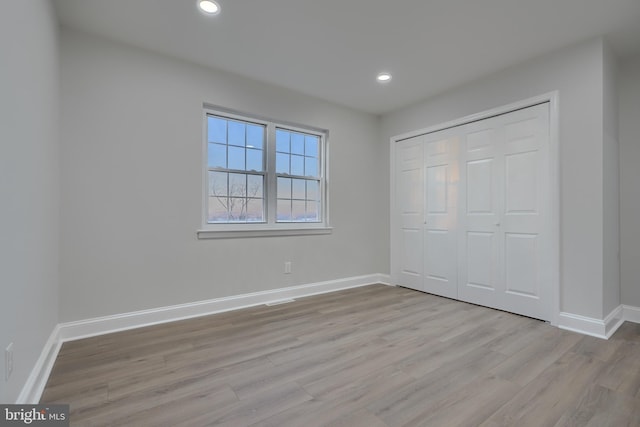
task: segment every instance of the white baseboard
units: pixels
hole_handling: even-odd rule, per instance
[[[561,312],[558,317],[558,328],[596,337],[606,339],[605,326],[604,320],[597,319],[574,314],[571,313]]]
[[[636,307],[632,306],[622,305],[624,320],[627,321],[635,323],[640,323],[640,307]]]
[[[558,318],[558,327],[567,330],[604,339],[610,338],[615,332],[626,320],[633,321],[627,318],[627,311],[623,308],[626,307],[621,305],[616,308],[603,319],[592,318],[565,312],[561,312]],[[639,314],[640,314],[640,309],[637,309]]]
[[[60,340],[63,342],[147,326],[207,315],[281,301],[357,287],[378,283],[388,284],[391,278],[387,275],[377,274],[367,275],[308,284],[208,300],[108,316],[65,323],[60,324]]]
[[[605,333],[606,339],[609,339],[625,321],[624,314],[623,306],[620,305],[612,311],[609,315],[605,317],[604,321],[605,325]]]
[[[39,403],[41,397],[56,359],[62,343],[59,338],[60,326],[56,325],[49,337],[36,363],[16,400],[15,404],[35,404]]]
[[[379,273],[374,275],[378,280],[374,283],[384,284],[389,286],[393,286],[391,276],[387,274],[381,274]]]

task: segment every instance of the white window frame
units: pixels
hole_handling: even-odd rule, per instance
[[[303,235],[330,234],[333,229],[329,226],[328,191],[328,130],[277,120],[240,112],[221,107],[204,104],[203,112],[202,159],[202,187],[201,196],[202,210],[201,227],[196,232],[198,239],[203,239]],[[265,151],[266,159],[265,165],[264,208],[265,222],[255,223],[208,223],[208,197],[209,193],[208,174],[208,147],[207,118],[211,115],[264,125],[266,129]],[[319,164],[321,205],[319,213],[320,217],[320,222],[276,222],[277,193],[276,150],[275,136],[276,129],[281,129],[315,135],[319,137],[320,143]]]

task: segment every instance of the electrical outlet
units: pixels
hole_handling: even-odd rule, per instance
[[[292,263],[290,261],[286,261],[284,267],[284,273],[287,274],[291,274],[292,270]]]
[[[6,347],[5,352],[5,380],[8,381],[13,371],[14,364],[13,357],[13,343],[11,343]]]

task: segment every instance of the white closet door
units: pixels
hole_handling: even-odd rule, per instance
[[[396,202],[394,207],[399,227],[397,233],[399,255],[398,264],[398,284],[404,286],[418,290],[423,290],[423,225],[424,219],[423,208],[424,204],[423,137],[416,137],[397,143],[396,149]]]
[[[459,138],[455,130],[449,129],[426,135],[424,141],[425,190],[424,243],[424,291],[451,298],[457,298],[457,280],[456,233],[457,211],[458,154]]]
[[[505,175],[503,191],[504,201],[501,230],[504,248],[504,284],[503,303],[506,310],[549,321],[551,316],[552,286],[552,275],[550,255],[552,253],[551,216],[549,133],[549,104],[544,104],[510,113],[502,118],[505,142],[504,151],[504,171]]]
[[[466,125],[461,127],[462,142],[460,151],[461,173],[458,251],[459,268],[458,297],[462,300],[542,319],[549,320],[551,299],[550,263],[545,257],[551,252],[549,166],[549,115],[547,103]]]
[[[504,174],[501,160],[503,156],[502,131],[496,118],[492,118],[459,127],[462,140],[460,156],[461,170],[460,201],[460,230],[458,234],[459,248],[458,255],[459,277],[458,295],[459,299],[490,307],[500,308],[499,295],[504,285],[501,281],[500,230],[500,216],[502,201],[500,194],[501,181]]]

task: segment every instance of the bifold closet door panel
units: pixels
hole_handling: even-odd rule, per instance
[[[500,190],[504,174],[502,161],[503,155],[503,131],[495,117],[459,127],[461,146],[459,159],[461,166],[460,207],[458,242],[459,248],[458,256],[459,278],[458,295],[461,300],[496,308],[502,308],[500,302],[500,291],[503,287],[501,271],[502,265],[500,238],[500,215],[503,200],[500,196]]]
[[[423,290],[423,263],[424,181],[423,154],[423,137],[417,137],[398,142],[396,148],[396,202],[393,208],[398,219],[397,234],[399,255],[398,264],[398,284],[417,290]]]
[[[550,263],[547,256],[551,253],[549,172],[549,115],[548,104],[543,104],[462,126],[460,206],[458,243],[459,275],[458,295],[461,300],[548,320],[550,316],[551,293],[550,284]]]
[[[543,104],[504,115],[501,124],[504,130],[504,202],[502,218],[502,239],[504,247],[504,283],[503,304],[506,310],[550,321],[551,315],[552,288],[550,255],[552,251],[551,195],[550,186],[550,145],[549,104]]]
[[[457,244],[456,234],[457,230],[457,185],[459,177],[458,164],[458,155],[459,137],[455,129],[450,129],[426,135],[424,139],[425,197],[424,246],[424,291],[451,298],[457,298],[457,276],[458,272],[456,252]]]

